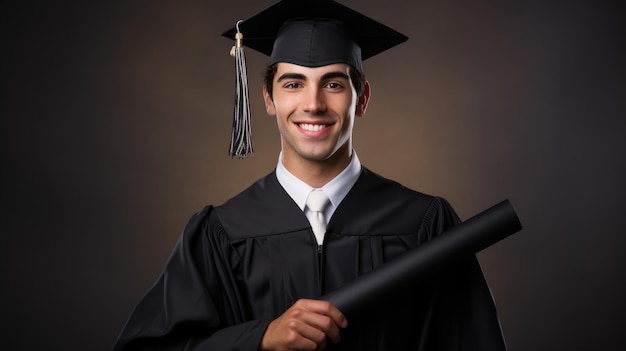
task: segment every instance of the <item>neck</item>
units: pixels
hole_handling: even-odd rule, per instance
[[[314,188],[320,188],[336,177],[350,164],[352,157],[352,150],[348,143],[338,150],[329,158],[325,160],[311,160],[298,157],[290,157],[284,153],[282,161],[285,168],[296,177]]]

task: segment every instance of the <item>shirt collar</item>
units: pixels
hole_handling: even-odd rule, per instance
[[[336,209],[360,176],[361,170],[361,164],[356,153],[353,150],[351,161],[347,167],[338,175],[321,188],[329,197],[331,206],[327,206],[331,209],[331,214]],[[276,176],[280,184],[300,208],[304,211],[307,197],[310,192],[314,188],[298,178],[288,171],[284,166],[282,160],[282,151],[279,155],[278,163],[276,169]]]

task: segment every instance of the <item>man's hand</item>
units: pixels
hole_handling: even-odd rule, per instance
[[[340,341],[340,328],[345,328],[347,325],[347,321],[343,315],[335,306],[328,302],[320,300],[300,299],[280,316],[269,324],[261,342],[260,349],[264,351],[311,350],[320,350],[325,349],[328,337],[334,342]]]

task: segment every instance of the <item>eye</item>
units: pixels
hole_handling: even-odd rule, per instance
[[[342,84],[338,82],[330,82],[326,84],[325,87],[334,90],[339,90],[343,88],[343,84]]]
[[[289,89],[296,89],[302,87],[302,84],[301,84],[297,82],[290,82],[286,84],[285,83],[284,88]]]

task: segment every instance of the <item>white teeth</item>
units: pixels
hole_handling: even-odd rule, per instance
[[[307,131],[313,131],[313,132],[322,130],[323,129],[327,126],[326,125],[316,124],[299,124],[300,128],[301,128]]]

